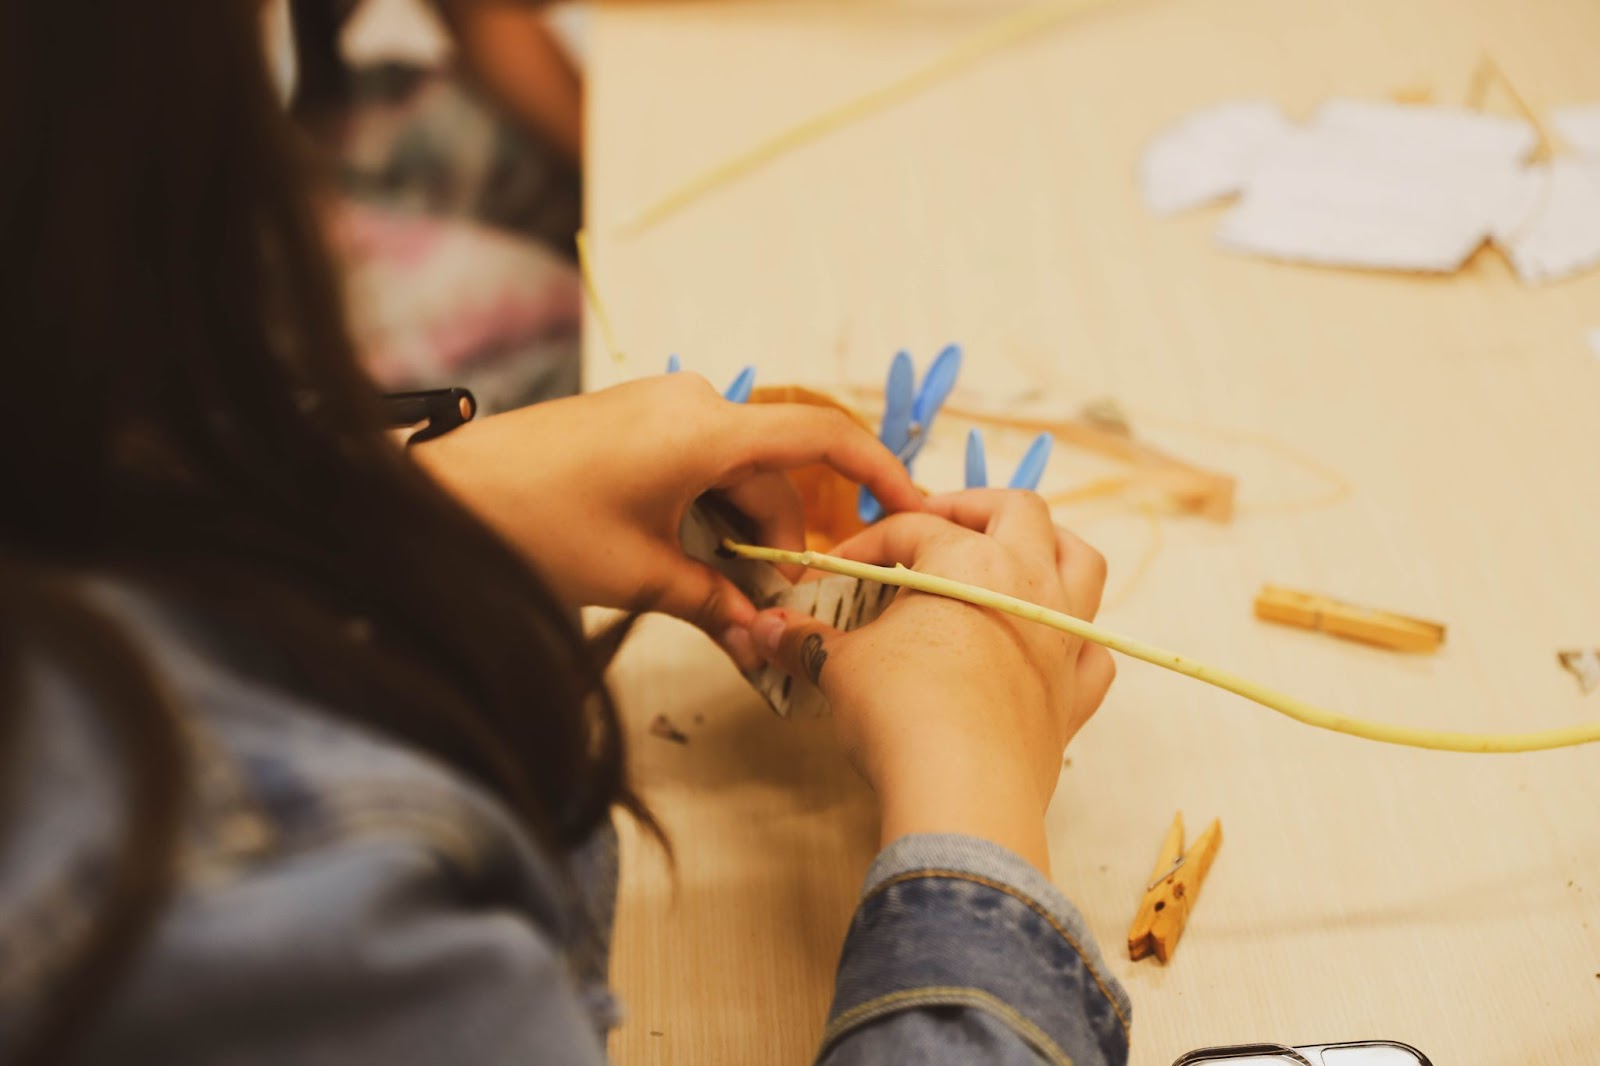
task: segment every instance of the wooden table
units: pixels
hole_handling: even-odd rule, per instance
[[[927,360],[949,339],[967,346],[966,387],[985,401],[1069,412],[1096,396],[1122,400],[1140,433],[1188,458],[1239,475],[1242,511],[1232,525],[1149,517],[1107,504],[1061,510],[1113,563],[1107,624],[1356,714],[1446,729],[1512,731],[1596,720],[1600,705],[1556,665],[1556,649],[1600,642],[1600,363],[1584,341],[1600,320],[1600,275],[1530,291],[1486,252],[1457,277],[1426,279],[1299,268],[1228,256],[1208,243],[1216,211],[1158,220],[1141,207],[1132,175],[1151,134],[1194,107],[1242,96],[1269,95],[1300,116],[1332,94],[1378,97],[1417,86],[1457,102],[1487,48],[1535,109],[1600,98],[1600,6],[1580,0],[1157,0],[1115,4],[986,61],[887,111],[794,152],[629,240],[614,226],[687,176],[783,127],[912,69],[994,17],[1003,5],[975,0],[796,2],[605,6],[594,21],[589,191],[597,275],[629,359],[618,368],[590,330],[590,384],[658,370],[670,351],[718,382],[753,361],[766,382],[875,383],[899,346]],[[1395,1038],[1415,1043],[1441,1065],[1600,1062],[1600,748],[1492,758],[1395,749],[1304,728],[1228,695],[1139,663],[1127,663],[1103,710],[1073,745],[1050,818],[1056,881],[1082,909],[1135,1003],[1134,1063],[1164,1066],[1185,1049],[1222,1042]],[[635,771],[677,845],[677,880],[630,835],[614,972],[630,1013],[612,1048],[620,1063],[805,1063],[822,1028],[839,944],[875,840],[872,800],[831,747],[828,722],[775,720],[694,632],[661,621],[636,638],[615,675],[638,737]],[[1220,815],[1228,837],[1174,963],[1129,963],[1122,942],[1163,832],[1178,808],[1195,828]],[[1403,656],[1253,621],[1249,602],[1263,582],[1279,582],[1448,622],[1450,639],[1437,656]],[[931,487],[956,487],[962,425],[947,422],[917,473]],[[1047,487],[1066,488],[1106,469],[1092,457],[1063,455]],[[1314,506],[1329,484],[1284,449],[1333,466],[1353,490],[1331,506]],[[644,724],[664,712],[690,737],[685,746],[647,735]],[[1137,585],[1118,595],[1159,532],[1162,549]],[[1026,440],[992,436],[991,451],[1014,460]]]

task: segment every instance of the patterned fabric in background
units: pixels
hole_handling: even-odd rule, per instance
[[[346,264],[353,323],[370,371],[384,389],[465,386],[473,391],[486,414],[578,391],[582,288],[571,254],[581,215],[581,178],[553,149],[507,125],[450,70],[429,71],[391,64],[352,72],[350,104],[324,134],[337,164],[342,197],[329,216],[334,246]]]

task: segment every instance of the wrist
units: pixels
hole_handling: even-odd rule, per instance
[[[996,745],[948,743],[922,746],[897,759],[895,764],[875,767],[872,776],[881,804],[881,844],[885,846],[904,836],[920,833],[953,833],[985,839],[1010,849],[1049,877],[1050,865],[1043,818],[1049,797],[1041,795],[1027,764],[1026,753],[1006,753]]]

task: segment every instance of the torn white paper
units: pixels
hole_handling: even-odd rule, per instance
[[[1152,209],[1165,214],[1237,191],[1241,201],[1221,220],[1215,239],[1227,249],[1278,259],[1347,267],[1430,272],[1453,272],[1491,236],[1501,237],[1531,215],[1532,190],[1522,166],[1539,141],[1536,128],[1525,120],[1455,108],[1337,99],[1326,102],[1305,127],[1292,127],[1273,104],[1247,100],[1200,111],[1153,142],[1141,161],[1141,182]],[[1529,260],[1561,259],[1542,252]]]
[[[1517,170],[1506,183],[1505,192],[1495,210],[1490,229],[1490,236],[1500,248],[1515,239],[1519,232],[1531,223],[1549,193],[1549,172],[1546,166],[1533,166]]]
[[[1516,193],[1495,223],[1495,239],[1520,279],[1528,285],[1557,281],[1600,264],[1600,160],[1559,158],[1549,165],[1527,168],[1518,184]]]
[[[1490,115],[1463,108],[1404,104],[1336,98],[1323,104],[1308,127],[1312,132],[1340,136],[1374,145],[1386,144],[1398,150],[1445,159],[1476,159],[1505,166],[1525,160],[1539,141],[1533,125],[1523,119]]]
[[[1244,100],[1216,106],[1190,115],[1155,138],[1141,158],[1139,174],[1145,201],[1153,212],[1164,215],[1194,208],[1238,193],[1253,165],[1274,142],[1289,134],[1293,128],[1277,104],[1264,100]]]
[[[1334,123],[1296,133],[1280,142],[1250,174],[1240,203],[1222,219],[1215,238],[1225,248],[1274,258],[1328,265],[1428,272],[1453,272],[1488,236],[1516,179],[1514,146],[1471,146],[1450,115],[1436,144],[1419,132],[1409,140],[1392,135],[1396,126],[1334,110]]]
[[[1584,158],[1600,158],[1600,102],[1554,109],[1550,114],[1549,125],[1574,153]]]

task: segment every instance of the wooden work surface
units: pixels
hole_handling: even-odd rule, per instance
[[[1111,558],[1108,625],[1357,715],[1455,730],[1517,731],[1597,720],[1600,708],[1556,662],[1556,650],[1600,641],[1600,366],[1584,335],[1600,323],[1600,275],[1530,291],[1487,253],[1457,277],[1426,279],[1291,267],[1221,253],[1208,243],[1216,210],[1159,220],[1143,209],[1132,175],[1147,138],[1194,107],[1263,94],[1303,117],[1323,98],[1427,88],[1438,102],[1459,101],[1485,48],[1535,109],[1600,98],[1600,6],[1585,0],[1157,0],[1116,4],[1067,23],[761,168],[630,240],[614,227],[685,178],[783,127],[895,77],[950,47],[1003,9],[997,2],[791,2],[604,6],[594,22],[589,177],[596,274],[628,358],[619,368],[589,329],[589,384],[657,371],[670,351],[720,384],[754,361],[766,383],[876,383],[899,346],[926,362],[949,339],[966,345],[968,399],[1068,413],[1098,396],[1121,400],[1140,434],[1189,459],[1239,475],[1241,515],[1228,527],[1100,502],[1058,512]],[[1416,1043],[1440,1066],[1600,1063],[1600,747],[1523,756],[1467,756],[1398,749],[1304,728],[1235,697],[1126,660],[1105,708],[1073,744],[1050,817],[1055,880],[1082,910],[1135,1004],[1134,1063],[1165,1066],[1183,1051],[1212,1043],[1390,1038]],[[636,732],[636,774],[677,845],[677,880],[630,833],[614,970],[629,1016],[611,1047],[622,1064],[805,1063],[823,1026],[839,946],[876,840],[871,798],[831,747],[828,722],[775,720],[696,633],[658,621],[634,639],[615,675]],[[1194,831],[1220,815],[1227,838],[1173,964],[1129,963],[1123,940],[1166,826],[1180,808]],[[1253,621],[1250,600],[1269,581],[1447,622],[1449,641],[1436,656],[1404,656]],[[956,488],[963,423],[945,421],[917,474],[931,488]],[[1064,489],[1115,468],[1065,451],[1045,487]],[[1014,463],[1027,439],[990,435],[991,463]],[[646,734],[660,712],[689,736],[684,746]],[[1351,488],[1341,495],[1296,455],[1330,466]]]

